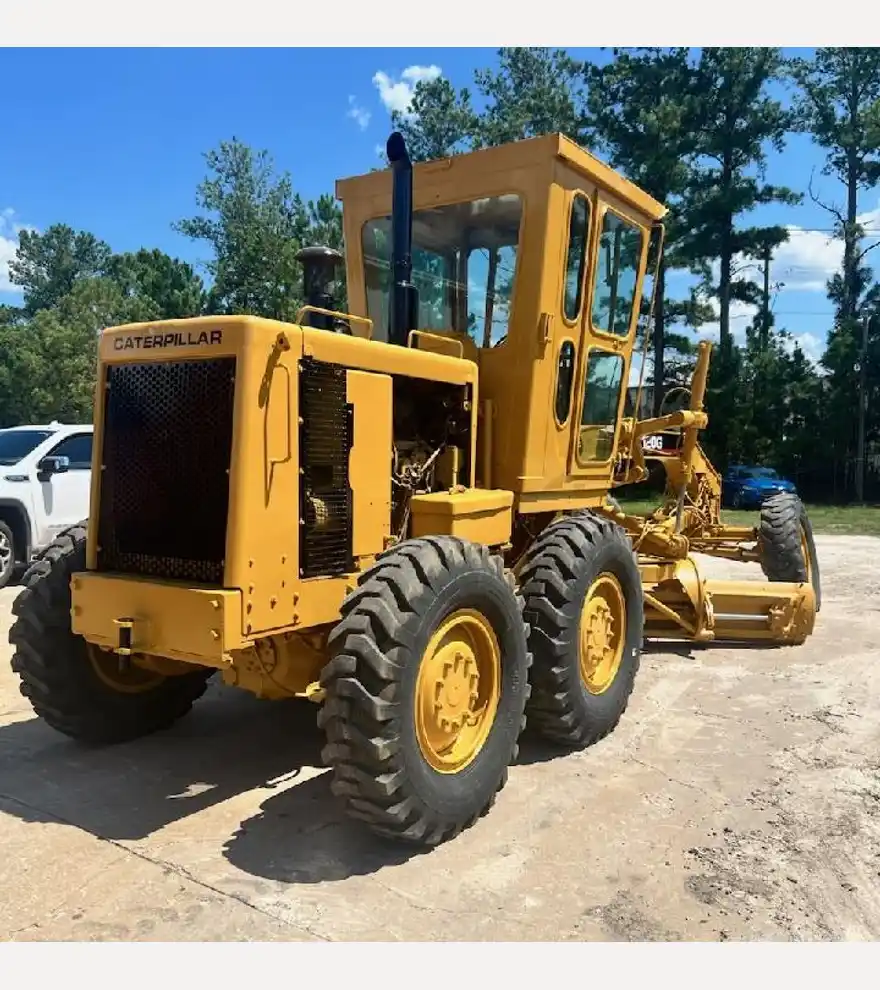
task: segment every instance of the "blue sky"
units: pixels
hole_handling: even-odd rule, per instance
[[[473,69],[495,63],[494,49],[387,49],[6,49],[3,54],[6,101],[0,158],[0,301],[16,302],[19,297],[10,291],[6,269],[20,225],[43,229],[56,221],[92,231],[118,251],[154,246],[196,263],[203,259],[204,246],[191,243],[170,230],[171,221],[196,213],[195,188],[205,173],[203,153],[232,135],[272,153],[279,167],[291,171],[296,188],[308,199],[333,189],[334,178],[366,171],[377,164],[376,150],[390,133],[389,106],[405,107],[414,80],[438,69],[457,86],[473,84]],[[777,323],[798,335],[810,355],[818,358],[831,315],[822,283],[839,262],[840,247],[818,228],[830,228],[829,217],[808,200],[798,208],[765,207],[754,218],[798,227],[774,264],[773,279],[786,283],[776,300]],[[784,155],[771,155],[769,179],[804,191],[812,169],[822,167],[821,153],[804,137],[791,140]],[[859,206],[874,227],[880,227],[880,189],[865,196]],[[843,191],[830,179],[821,178],[819,187],[823,195],[840,203]],[[598,49],[570,49],[576,57],[606,58]],[[749,314],[736,311],[733,327],[744,329]]]

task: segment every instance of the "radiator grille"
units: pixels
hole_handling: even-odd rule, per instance
[[[194,583],[222,584],[228,509],[235,365],[235,358],[216,359],[112,365],[107,368],[104,414],[103,463],[100,492],[98,569]]]
[[[352,557],[352,495],[349,482],[349,455],[352,444],[352,410],[347,401],[346,370],[304,358],[300,372],[300,403],[302,423],[300,433],[302,480],[300,513],[302,537],[300,543],[300,568],[303,578],[348,573],[354,569]]]

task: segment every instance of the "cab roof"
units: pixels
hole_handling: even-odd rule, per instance
[[[559,159],[600,187],[611,193],[654,221],[662,220],[668,211],[667,207],[594,155],[561,133],[555,133],[431,161],[413,164],[414,184],[428,179],[432,173],[453,167],[476,168],[489,172],[544,163]],[[336,197],[344,202],[348,198],[390,196],[387,169],[338,180],[336,184]]]

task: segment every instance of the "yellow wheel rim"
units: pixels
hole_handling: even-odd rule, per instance
[[[495,633],[487,619],[479,611],[459,610],[448,617],[432,636],[423,654],[418,673],[415,696],[415,730],[420,751],[431,767],[440,773],[453,774],[461,771],[475,759],[488,737],[498,709],[501,679],[501,650]]]
[[[88,644],[88,656],[92,667],[99,680],[112,690],[125,694],[136,694],[151,690],[165,679],[163,675],[140,667],[130,657],[128,665],[121,663],[122,658],[110,651]]]
[[[586,689],[592,694],[600,694],[606,691],[616,677],[623,655],[626,630],[626,605],[622,587],[615,576],[604,571],[591,585],[585,598],[579,625],[579,662],[581,677]]]

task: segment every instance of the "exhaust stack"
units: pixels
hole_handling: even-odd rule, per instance
[[[412,166],[403,135],[395,130],[386,143],[386,153],[392,168],[392,285],[388,342],[406,347],[408,333],[416,327],[418,310],[418,292],[412,281]]]

